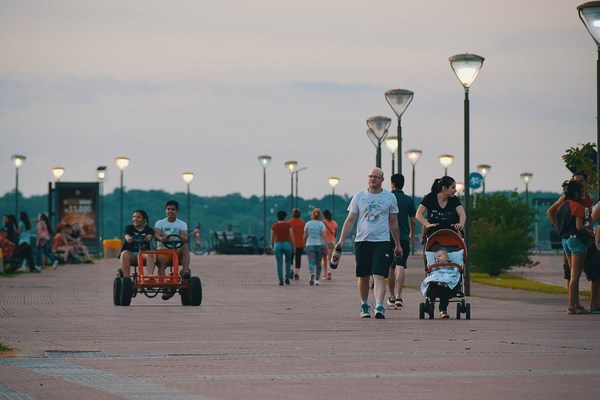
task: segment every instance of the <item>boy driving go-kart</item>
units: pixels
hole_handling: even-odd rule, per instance
[[[176,251],[179,260],[182,267],[181,279],[188,279],[190,275],[189,265],[190,261],[190,256],[188,246],[184,245],[188,242],[188,231],[187,224],[181,220],[177,218],[179,203],[173,199],[166,202],[166,218],[156,222],[155,227],[155,236],[158,250],[167,248],[169,242],[176,238],[182,245],[168,246]],[[172,265],[172,257],[167,254],[158,254],[156,262],[159,276],[165,275],[166,266]],[[176,293],[175,289],[162,294],[162,300],[168,300]]]

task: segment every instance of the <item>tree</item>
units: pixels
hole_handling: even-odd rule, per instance
[[[595,149],[596,145],[591,143],[586,143],[575,148],[573,147],[569,148],[562,157],[567,168],[573,173],[580,171],[584,172],[587,176],[586,189],[589,192],[595,192],[598,188],[596,187],[598,180],[596,169],[596,160],[597,154]]]
[[[535,211],[522,201],[515,192],[510,198],[502,194],[480,195],[476,196],[471,214],[471,238],[470,259],[474,271],[487,273],[492,276],[498,276],[502,272],[514,266],[535,266],[529,255],[529,251],[533,245],[533,240],[529,233],[529,227],[534,223]]]

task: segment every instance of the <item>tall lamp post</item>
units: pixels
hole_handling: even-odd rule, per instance
[[[479,72],[484,61],[483,57],[473,54],[466,53],[452,56],[449,60],[451,67],[464,89],[465,98],[464,99],[464,195],[464,205],[466,216],[466,223],[464,229],[465,244],[468,252],[470,249],[470,195],[468,182],[470,173],[469,156],[470,131],[469,98],[469,89]],[[470,295],[470,262],[467,256],[465,272],[466,295]]]
[[[48,215],[49,221],[51,226],[54,226],[53,217],[55,214],[53,210],[53,206],[54,190],[52,182],[48,182]],[[56,183],[59,182],[65,171],[64,167],[53,167],[51,171]]]
[[[124,169],[127,168],[130,162],[130,159],[125,157],[115,157],[115,162],[120,171],[120,202],[119,225],[119,234],[120,232],[119,238],[123,238],[123,217],[124,195]]]
[[[194,173],[190,172],[185,172],[181,174],[182,178],[185,183],[187,187],[187,218],[188,232],[189,232],[191,228],[190,207],[190,184],[194,178]]]
[[[295,203],[292,207],[299,208],[298,201],[299,197],[298,193],[299,187],[298,180],[298,176],[299,172],[303,171],[308,169],[308,167],[301,167],[303,168],[296,169],[294,173],[295,175]]]
[[[446,154],[438,156],[438,159],[440,163],[444,169],[444,175],[447,176],[448,174],[448,168],[452,165],[454,157],[453,155]]]
[[[99,184],[99,192],[100,204],[99,211],[100,209],[99,216],[100,223],[99,246],[99,251],[103,256],[103,250],[102,241],[104,237],[104,196],[103,191],[104,183],[107,177],[106,172],[107,166],[97,166],[97,177]]]
[[[338,177],[330,177],[329,176],[328,181],[329,184],[332,189],[332,214],[334,220],[335,218],[335,187],[339,184],[340,180]]]
[[[15,179],[15,213],[17,220],[19,217],[19,169],[26,159],[25,155],[12,155],[11,159],[15,167],[16,172]]]
[[[267,210],[266,201],[266,169],[270,162],[272,158],[268,155],[262,155],[258,157],[258,160],[261,165],[263,169],[263,252],[266,247],[266,217]]]
[[[527,205],[529,205],[528,186],[530,181],[531,181],[533,174],[528,172],[523,172],[525,173],[521,173],[520,176],[522,180],[525,184],[526,201]]]
[[[596,86],[597,126],[596,148],[597,152],[596,166],[597,180],[597,189],[600,194],[600,1],[592,1],[579,5],[577,8],[580,18],[595,42],[597,47],[598,56],[596,66]]]
[[[392,176],[395,172],[395,156],[398,150],[399,142],[399,141],[398,137],[394,136],[387,136],[384,142],[387,148],[390,152],[392,156],[392,164],[391,174]],[[398,157],[399,161],[398,165],[400,166],[400,156]],[[398,168],[398,171],[401,172],[401,168]]]
[[[477,168],[478,172],[483,176],[482,189],[482,193],[485,194],[485,189],[486,177],[489,172],[492,166],[484,164],[481,164],[477,166]]]
[[[376,167],[381,168],[381,144],[383,140],[384,140],[388,133],[388,128],[391,123],[391,119],[387,117],[378,116],[368,118],[366,122],[368,127],[367,134],[369,138],[376,148],[377,149],[376,156]]]
[[[298,163],[297,161],[288,161],[284,163],[286,164],[285,165],[289,170],[291,174],[291,206],[290,211],[293,212],[294,204],[294,172],[297,167]]]
[[[406,151],[406,153],[405,153],[409,160],[412,165],[412,197],[414,203],[415,195],[415,166],[418,161],[422,155],[422,150],[413,149]]]
[[[412,91],[403,89],[393,89],[384,93],[387,101],[397,116],[397,150],[399,155],[402,154],[402,137],[401,118],[406,109],[413,99],[414,94]],[[397,171],[402,174],[402,163],[401,156],[398,156],[398,166]]]

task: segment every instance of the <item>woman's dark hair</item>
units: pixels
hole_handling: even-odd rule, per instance
[[[570,200],[579,200],[581,196],[581,193],[583,189],[583,184],[582,186],[579,182],[572,180],[571,179],[566,186],[565,191],[565,197]]]
[[[326,220],[331,221],[332,219],[332,214],[330,210],[327,209],[323,211],[323,215]]]
[[[277,217],[279,221],[283,221],[286,218],[287,214],[285,211],[282,210],[277,213]]]
[[[54,233],[50,224],[48,216],[44,213],[40,213],[40,218],[46,225],[49,234],[51,237]]]
[[[149,219],[148,215],[146,211],[142,209],[138,209],[133,211],[134,215],[136,213],[142,214],[141,215],[143,218],[145,223],[148,224],[149,224]]]
[[[31,228],[31,224],[28,215],[25,211],[21,211],[20,214],[19,218],[21,222],[23,222],[25,226],[25,228],[28,232]]]
[[[292,212],[292,217],[296,218],[300,218],[301,214],[299,209],[298,208],[294,208]]]
[[[443,176],[443,177],[436,179],[431,187],[431,192],[436,194],[440,192],[441,192],[442,188],[445,187],[449,187],[456,182],[452,177],[448,176]]]

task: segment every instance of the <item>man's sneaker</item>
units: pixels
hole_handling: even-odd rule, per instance
[[[310,274],[309,286],[310,284],[311,286],[314,285],[315,281],[315,277],[314,274]]]
[[[393,307],[396,305],[396,299],[392,298],[388,298],[387,302],[388,306]]]
[[[319,286],[320,284],[320,280],[315,280],[314,284],[316,285],[314,286]]]
[[[402,307],[403,307],[403,302],[402,298],[397,298],[395,304],[397,308]]]
[[[371,316],[371,308],[369,304],[361,304],[360,308],[361,314],[360,313],[361,318],[370,318]]]
[[[376,307],[375,319],[385,319],[385,309],[382,304]]]

